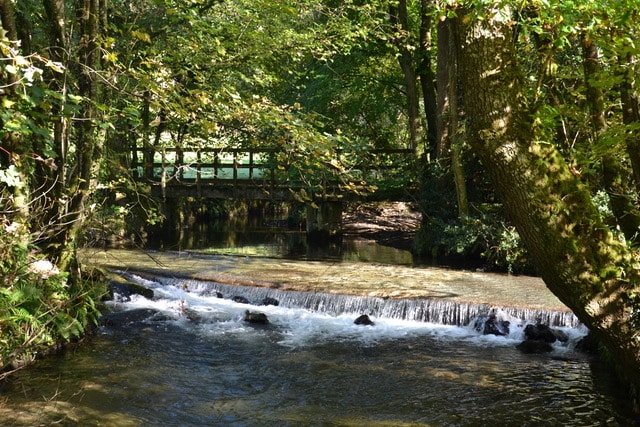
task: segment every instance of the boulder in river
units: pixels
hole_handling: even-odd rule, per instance
[[[246,297],[240,296],[235,296],[231,298],[233,302],[244,304],[248,304],[250,303],[248,299]]]
[[[268,324],[269,322],[268,318],[265,313],[256,312],[252,312],[247,310],[245,313],[244,321],[249,323],[258,324]]]
[[[556,329],[551,328],[547,325],[538,323],[534,325],[530,324],[526,325],[525,330],[525,335],[527,340],[531,340],[542,341],[549,343],[553,343],[557,341],[564,342],[568,342],[568,337],[563,331]]]
[[[371,326],[375,324],[369,317],[368,315],[364,314],[355,319],[354,324],[359,325],[371,325]]]
[[[493,312],[488,316],[484,317],[480,317],[475,321],[474,327],[477,331],[482,333],[484,335],[488,335],[505,336],[509,334],[510,328],[510,321],[506,320],[500,320]]]
[[[279,301],[277,299],[270,297],[266,297],[262,300],[261,305],[267,306],[270,305],[277,306],[279,305]]]
[[[550,345],[557,341],[564,342],[568,341],[568,336],[561,330],[551,328],[547,325],[539,323],[534,325],[532,324],[527,324],[524,331],[526,339],[515,348],[517,348],[525,353],[542,353],[551,352],[554,348]]]
[[[154,296],[154,291],[137,284],[125,281],[111,280],[109,283],[109,293],[112,300],[117,300],[121,302],[126,302],[130,301],[132,295],[140,295],[148,299],[152,299]]]

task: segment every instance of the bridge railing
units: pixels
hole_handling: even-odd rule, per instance
[[[288,166],[276,163],[278,150],[273,148],[137,148],[132,153],[131,166],[135,177],[165,188],[187,187],[196,187],[198,196],[203,194],[201,189],[205,187],[257,189],[268,190],[272,195],[278,186],[277,173]],[[369,157],[367,161],[358,166],[364,178],[372,176],[384,177],[385,171],[395,166],[394,158],[406,159],[416,157],[412,149],[376,149],[363,153],[363,157]],[[288,182],[280,187],[296,187],[295,183]]]
[[[186,182],[249,179],[261,179],[273,169],[271,156],[275,153],[275,149],[216,149],[212,148],[192,149],[167,148],[158,150],[154,149],[138,149],[134,151],[131,165],[137,178],[145,178],[151,181],[158,181],[163,177]]]

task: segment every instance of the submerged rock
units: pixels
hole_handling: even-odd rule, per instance
[[[235,296],[231,298],[233,302],[244,304],[248,304],[250,303],[248,299],[242,296]]]
[[[110,311],[106,313],[100,318],[100,326],[125,326],[134,323],[139,323],[148,320],[154,320],[161,313],[156,310],[147,308],[140,308],[136,309],[123,311]]]
[[[579,340],[576,344],[575,349],[581,352],[592,355],[599,355],[599,346],[598,342],[591,332]]]
[[[364,314],[355,319],[354,324],[359,325],[374,325],[375,323],[370,319],[368,315]]]
[[[525,340],[516,346],[516,348],[524,353],[529,354],[538,354],[552,352],[553,348],[551,344],[547,342],[539,340]]]
[[[256,312],[252,312],[247,310],[245,313],[244,321],[249,323],[258,324],[268,324],[269,322],[268,318],[265,313]]]
[[[195,310],[193,310],[189,308],[184,308],[180,311],[182,311],[182,315],[184,315],[187,319],[196,324],[205,323],[205,318],[202,314]]]
[[[261,305],[267,306],[270,305],[277,306],[279,305],[279,301],[277,299],[269,297],[266,297],[262,300]]]

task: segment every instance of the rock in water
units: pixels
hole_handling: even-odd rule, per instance
[[[364,314],[355,319],[354,324],[359,325],[374,325],[374,322],[370,319],[368,315]]]
[[[258,312],[251,312],[247,310],[245,313],[244,321],[251,323],[258,324],[268,324],[269,322],[268,318],[267,318],[266,314]]]
[[[233,302],[244,304],[249,304],[249,300],[246,298],[242,296],[235,296],[231,298]]]
[[[482,317],[477,319],[473,327],[479,332],[480,332],[484,335],[489,335],[504,336],[509,334],[510,328],[510,322],[506,320],[499,320],[496,315],[492,313],[492,314],[487,317]]]
[[[154,296],[154,291],[137,284],[123,281],[111,280],[109,283],[109,290],[111,299],[120,301],[121,302],[126,302],[130,301],[132,295],[140,295],[148,299],[152,299]]]
[[[553,329],[546,325],[538,323],[534,325],[530,324],[526,325],[524,332],[525,334],[526,340],[519,344],[516,348],[525,353],[542,353],[551,352],[554,348],[550,345],[557,341],[565,342],[568,341],[568,336],[562,331],[557,329]]]
[[[568,342],[568,336],[562,331],[557,329],[553,329],[546,325],[539,323],[535,325],[531,324],[526,325],[525,330],[525,335],[528,340],[534,340],[543,341],[549,343],[554,343],[556,340],[562,342]]]

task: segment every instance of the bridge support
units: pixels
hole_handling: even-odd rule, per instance
[[[317,203],[317,207],[307,205],[306,213],[307,215],[307,237],[314,240],[328,240],[342,237],[342,217],[343,205],[341,201],[323,201]]]

